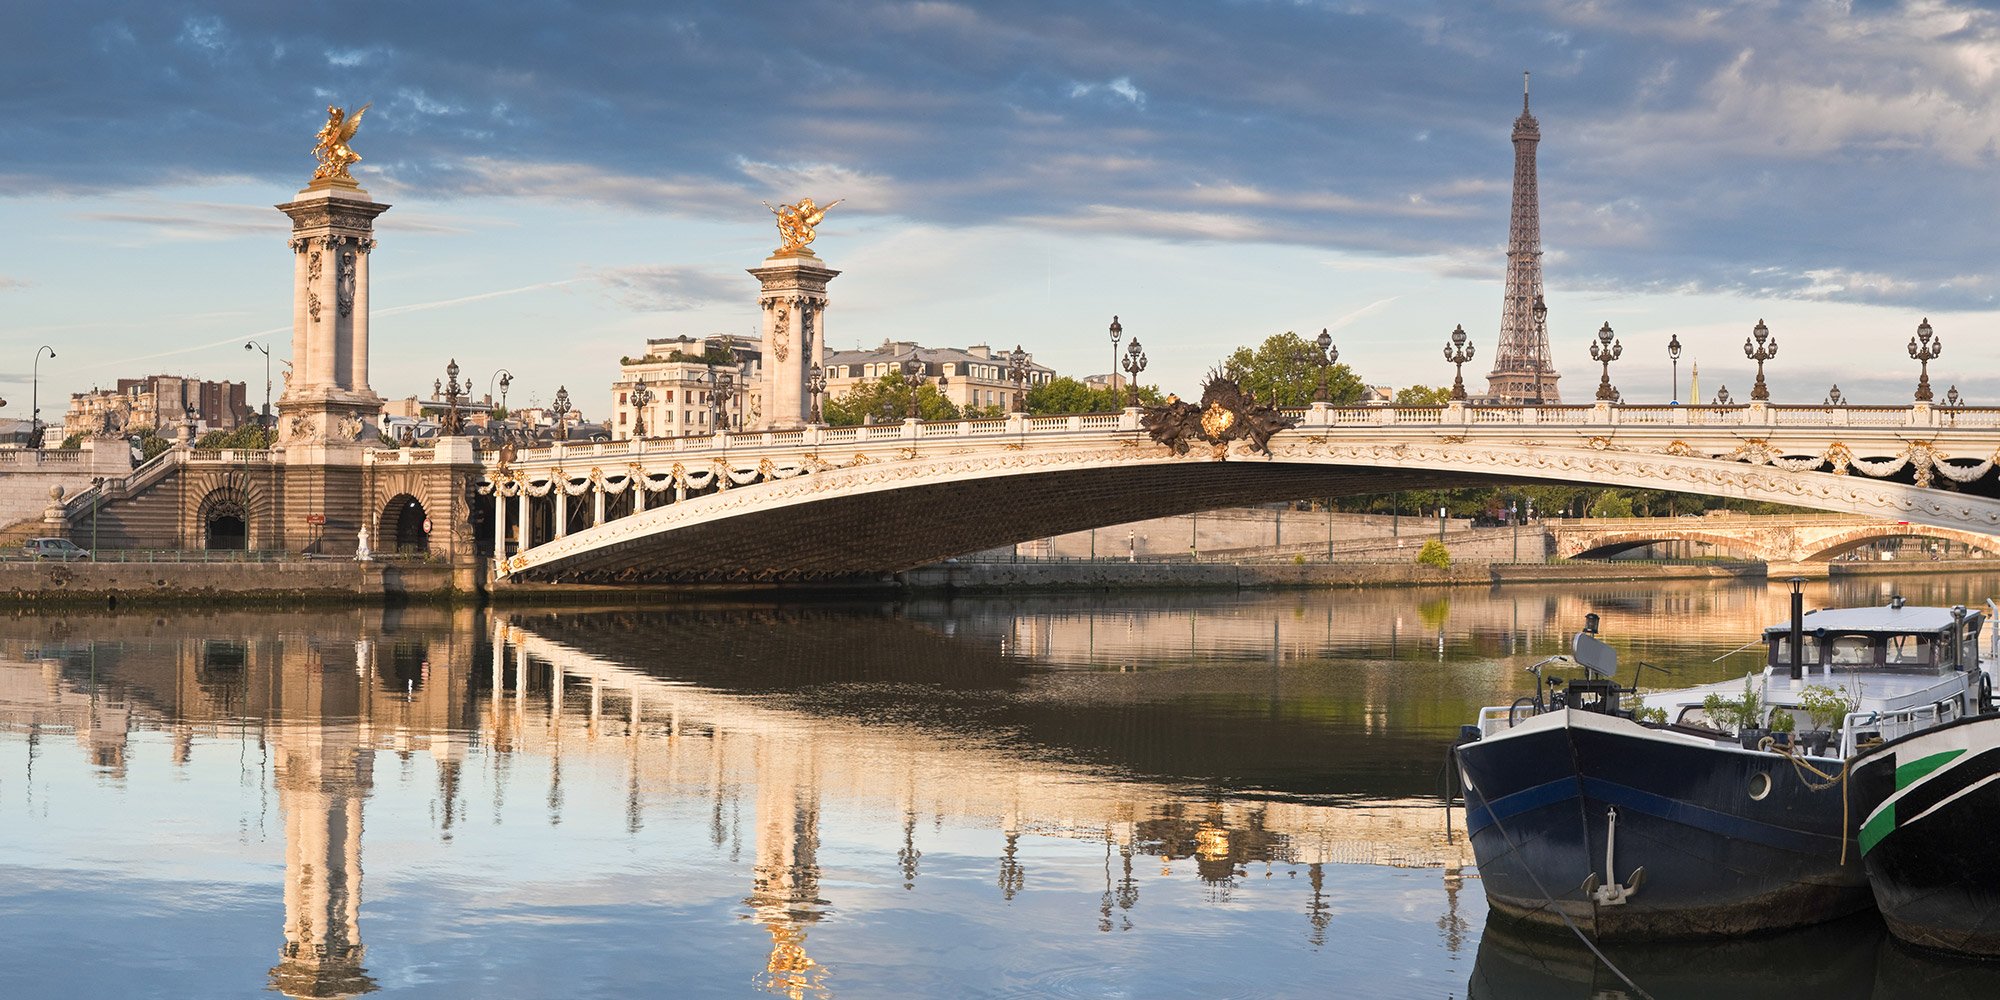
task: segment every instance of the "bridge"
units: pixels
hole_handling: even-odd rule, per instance
[[[2000,408],[1835,406],[1454,405],[1314,407],[1286,412],[1296,425],[1272,436],[1265,453],[1240,440],[1177,451],[1156,442],[1142,425],[1143,412],[825,427],[576,445],[564,444],[484,459],[482,528],[494,545],[496,579],[522,581],[787,581],[894,572],[961,554],[1054,534],[1239,504],[1500,482],[1636,487],[1775,502],[1956,532],[1966,539],[2000,528],[1994,464],[2000,453]]]
[[[1988,554],[2000,555],[2000,537],[1978,531],[1941,527],[1923,523],[1840,516],[1709,516],[1700,517],[1548,520],[1541,523],[1552,539],[1554,555],[1564,558],[1603,557],[1661,542],[1683,541],[1707,544],[1733,557],[1770,563],[1825,562],[1873,542],[1895,538],[1920,538],[1959,543]]]

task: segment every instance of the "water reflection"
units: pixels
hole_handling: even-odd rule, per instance
[[[0,778],[0,821],[16,835],[0,849],[0,994],[29,995],[82,976],[88,992],[244,993],[266,988],[297,997],[631,992],[648,984],[679,995],[1130,992],[1197,996],[1312,992],[1335,980],[1367,994],[1509,995],[1515,981],[1546,991],[1617,988],[1572,955],[1490,930],[1468,851],[1435,801],[1445,745],[1473,710],[1524,689],[1523,664],[1553,651],[1588,610],[1629,650],[1695,674],[1741,668],[1709,662],[1784,613],[1783,587],[1702,584],[1504,591],[1396,591],[813,607],[474,613],[434,611],[0,619],[0,754],[19,750],[23,768]],[[72,968],[75,953],[32,946],[36,933],[85,940],[129,910],[149,914],[149,934],[207,962],[139,951]],[[1878,965],[1800,956],[1747,942],[1742,954],[1821,966],[1829,995],[1868,995]],[[241,884],[240,910],[282,930],[273,943],[190,900]],[[1968,599],[1991,581],[1939,578],[1900,585],[1912,600]],[[538,979],[554,967],[581,976],[593,962],[619,974],[566,989]],[[1670,983],[1695,963],[1663,953],[1630,960]],[[1816,606],[1874,596],[1869,585],[1817,585]],[[1897,983],[1943,974],[1923,959]]]

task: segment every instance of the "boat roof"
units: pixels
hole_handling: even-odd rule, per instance
[[[1803,618],[1803,629],[1808,632],[1824,629],[1830,632],[1922,633],[1943,631],[1952,627],[1954,609],[1946,607],[1889,605],[1877,607],[1824,609],[1807,612]],[[1790,623],[1768,626],[1764,631],[1765,637],[1789,633]],[[1983,612],[1966,608],[1964,617],[1968,625],[1977,625],[1983,618]]]

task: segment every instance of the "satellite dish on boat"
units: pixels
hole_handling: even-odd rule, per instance
[[[1580,632],[1575,635],[1573,642],[1574,659],[1585,668],[1590,676],[1608,678],[1616,675],[1618,656],[1614,649],[1588,632]]]

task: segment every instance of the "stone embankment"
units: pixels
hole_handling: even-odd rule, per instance
[[[17,560],[0,562],[0,593],[14,606],[190,605],[211,603],[312,604],[361,604],[408,600],[440,600],[475,596],[476,579],[441,563],[294,559],[262,562],[68,562]]]

